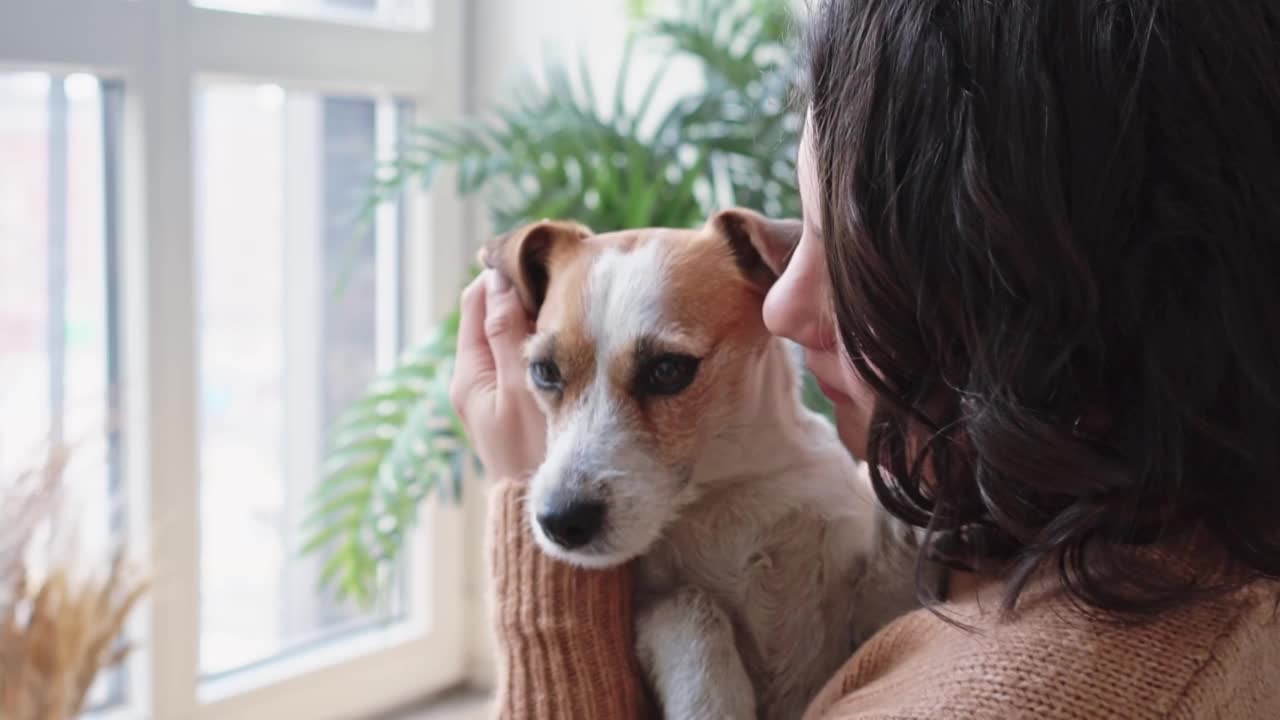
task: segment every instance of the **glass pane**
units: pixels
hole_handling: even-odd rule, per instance
[[[397,617],[398,607],[367,612],[316,591],[324,557],[300,556],[300,525],[307,498],[319,480],[326,428],[360,395],[378,367],[394,360],[398,342],[396,259],[400,230],[385,223],[360,223],[358,211],[370,191],[375,159],[393,140],[400,106],[388,101],[287,92],[274,85],[204,85],[197,100],[201,518],[201,670],[206,676],[224,673]]]
[[[314,18],[356,24],[373,24],[397,28],[418,30],[427,28],[430,24],[432,0],[191,0],[195,5],[209,8],[256,14],[276,14]]]
[[[0,73],[0,198],[0,482],[37,462],[45,442],[70,444],[76,447],[65,473],[75,531],[94,561],[106,560],[110,540],[123,526],[117,428],[110,422],[116,411],[114,292],[108,272],[115,251],[106,200],[108,144],[115,142],[105,96],[112,96],[111,108],[119,108],[119,86],[107,92],[97,78],[87,75],[52,76],[44,73]],[[123,701],[123,670],[100,675],[88,703],[101,707]]]

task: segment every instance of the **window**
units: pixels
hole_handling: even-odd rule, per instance
[[[0,466],[9,472],[31,459],[31,453],[45,439],[66,440],[105,428],[108,403],[110,334],[107,302],[107,239],[104,208],[104,126],[102,94],[97,78],[82,73],[66,77],[36,72],[0,73],[0,157],[0,220],[0,267],[5,268],[5,281],[0,284],[0,375],[6,379],[0,390]],[[105,481],[105,467],[93,471]]]
[[[303,502],[319,480],[324,433],[379,369],[387,367],[399,350],[399,284],[396,271],[402,233],[394,217],[366,228],[359,215],[377,156],[395,141],[397,115],[409,112],[391,101],[284,91],[277,85],[213,84],[200,88],[197,103],[197,268],[199,331],[202,575],[200,651],[202,674],[216,675],[396,618],[400,610],[394,603],[368,611],[316,594],[322,559],[298,557]]]
[[[108,269],[116,261],[116,233],[107,209],[105,177],[118,140],[114,131],[120,98],[119,86],[82,73],[65,75],[36,72],[0,72],[0,158],[0,239],[0,268],[4,268],[4,281],[0,283],[0,423],[0,477],[7,478],[29,464],[46,441],[72,443],[79,448],[66,472],[86,544],[103,548],[123,527],[119,434],[111,419],[119,408],[115,289]],[[109,707],[124,702],[125,674],[120,670],[100,679],[89,700],[95,707]]]
[[[299,556],[297,529],[304,500],[317,480],[327,424],[403,346],[418,339],[448,310],[463,278],[461,207],[449,194],[412,191],[361,221],[358,213],[378,159],[386,157],[405,122],[457,114],[462,98],[461,0],[43,0],[6,6],[0,30],[0,263],[0,468],[16,463],[46,435],[87,439],[73,476],[93,514],[86,529],[97,537],[127,537],[148,565],[153,587],[129,637],[140,650],[127,667],[100,680],[92,704],[125,717],[188,718],[368,717],[387,711],[459,681],[464,671],[462,568],[455,552],[462,528],[455,508],[426,508],[387,601],[375,608],[352,607],[315,591],[319,560]]]

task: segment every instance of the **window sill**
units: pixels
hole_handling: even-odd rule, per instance
[[[216,678],[200,682],[198,698],[202,704],[216,703],[363,657],[420,639],[424,629],[420,624],[409,621],[401,621],[386,627],[367,630],[348,638],[342,638],[305,652],[271,659],[244,669],[227,673]]]
[[[463,687],[440,694],[417,706],[388,715],[381,720],[488,720],[492,715],[493,696],[481,690]]]

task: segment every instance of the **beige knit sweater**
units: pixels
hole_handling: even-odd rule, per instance
[[[956,718],[1016,720],[1183,719],[1280,720],[1280,598],[1274,585],[1258,584],[1231,595],[1167,613],[1144,625],[1122,626],[1089,620],[1052,592],[1035,593],[1022,602],[1016,621],[997,623],[989,596],[980,591],[939,609],[974,628],[968,631],[946,623],[927,610],[913,612],[888,625],[855,653],[810,706],[807,718],[901,720]],[[501,718],[624,720],[652,715],[632,651],[631,579],[627,568],[593,572],[574,568],[541,555],[533,542],[522,510],[523,486],[508,481],[497,486],[492,503],[491,559],[496,593],[494,608],[502,668],[498,702]]]

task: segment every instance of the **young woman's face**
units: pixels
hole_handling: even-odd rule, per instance
[[[788,338],[804,347],[807,364],[817,379],[824,393],[833,401],[840,438],[847,448],[859,457],[865,457],[868,430],[873,398],[872,390],[859,379],[840,344],[834,325],[829,277],[827,272],[822,235],[819,190],[809,129],[807,127],[799,149],[798,174],[804,221],[802,238],[783,274],[770,291],[764,306],[764,322],[773,334]]]

